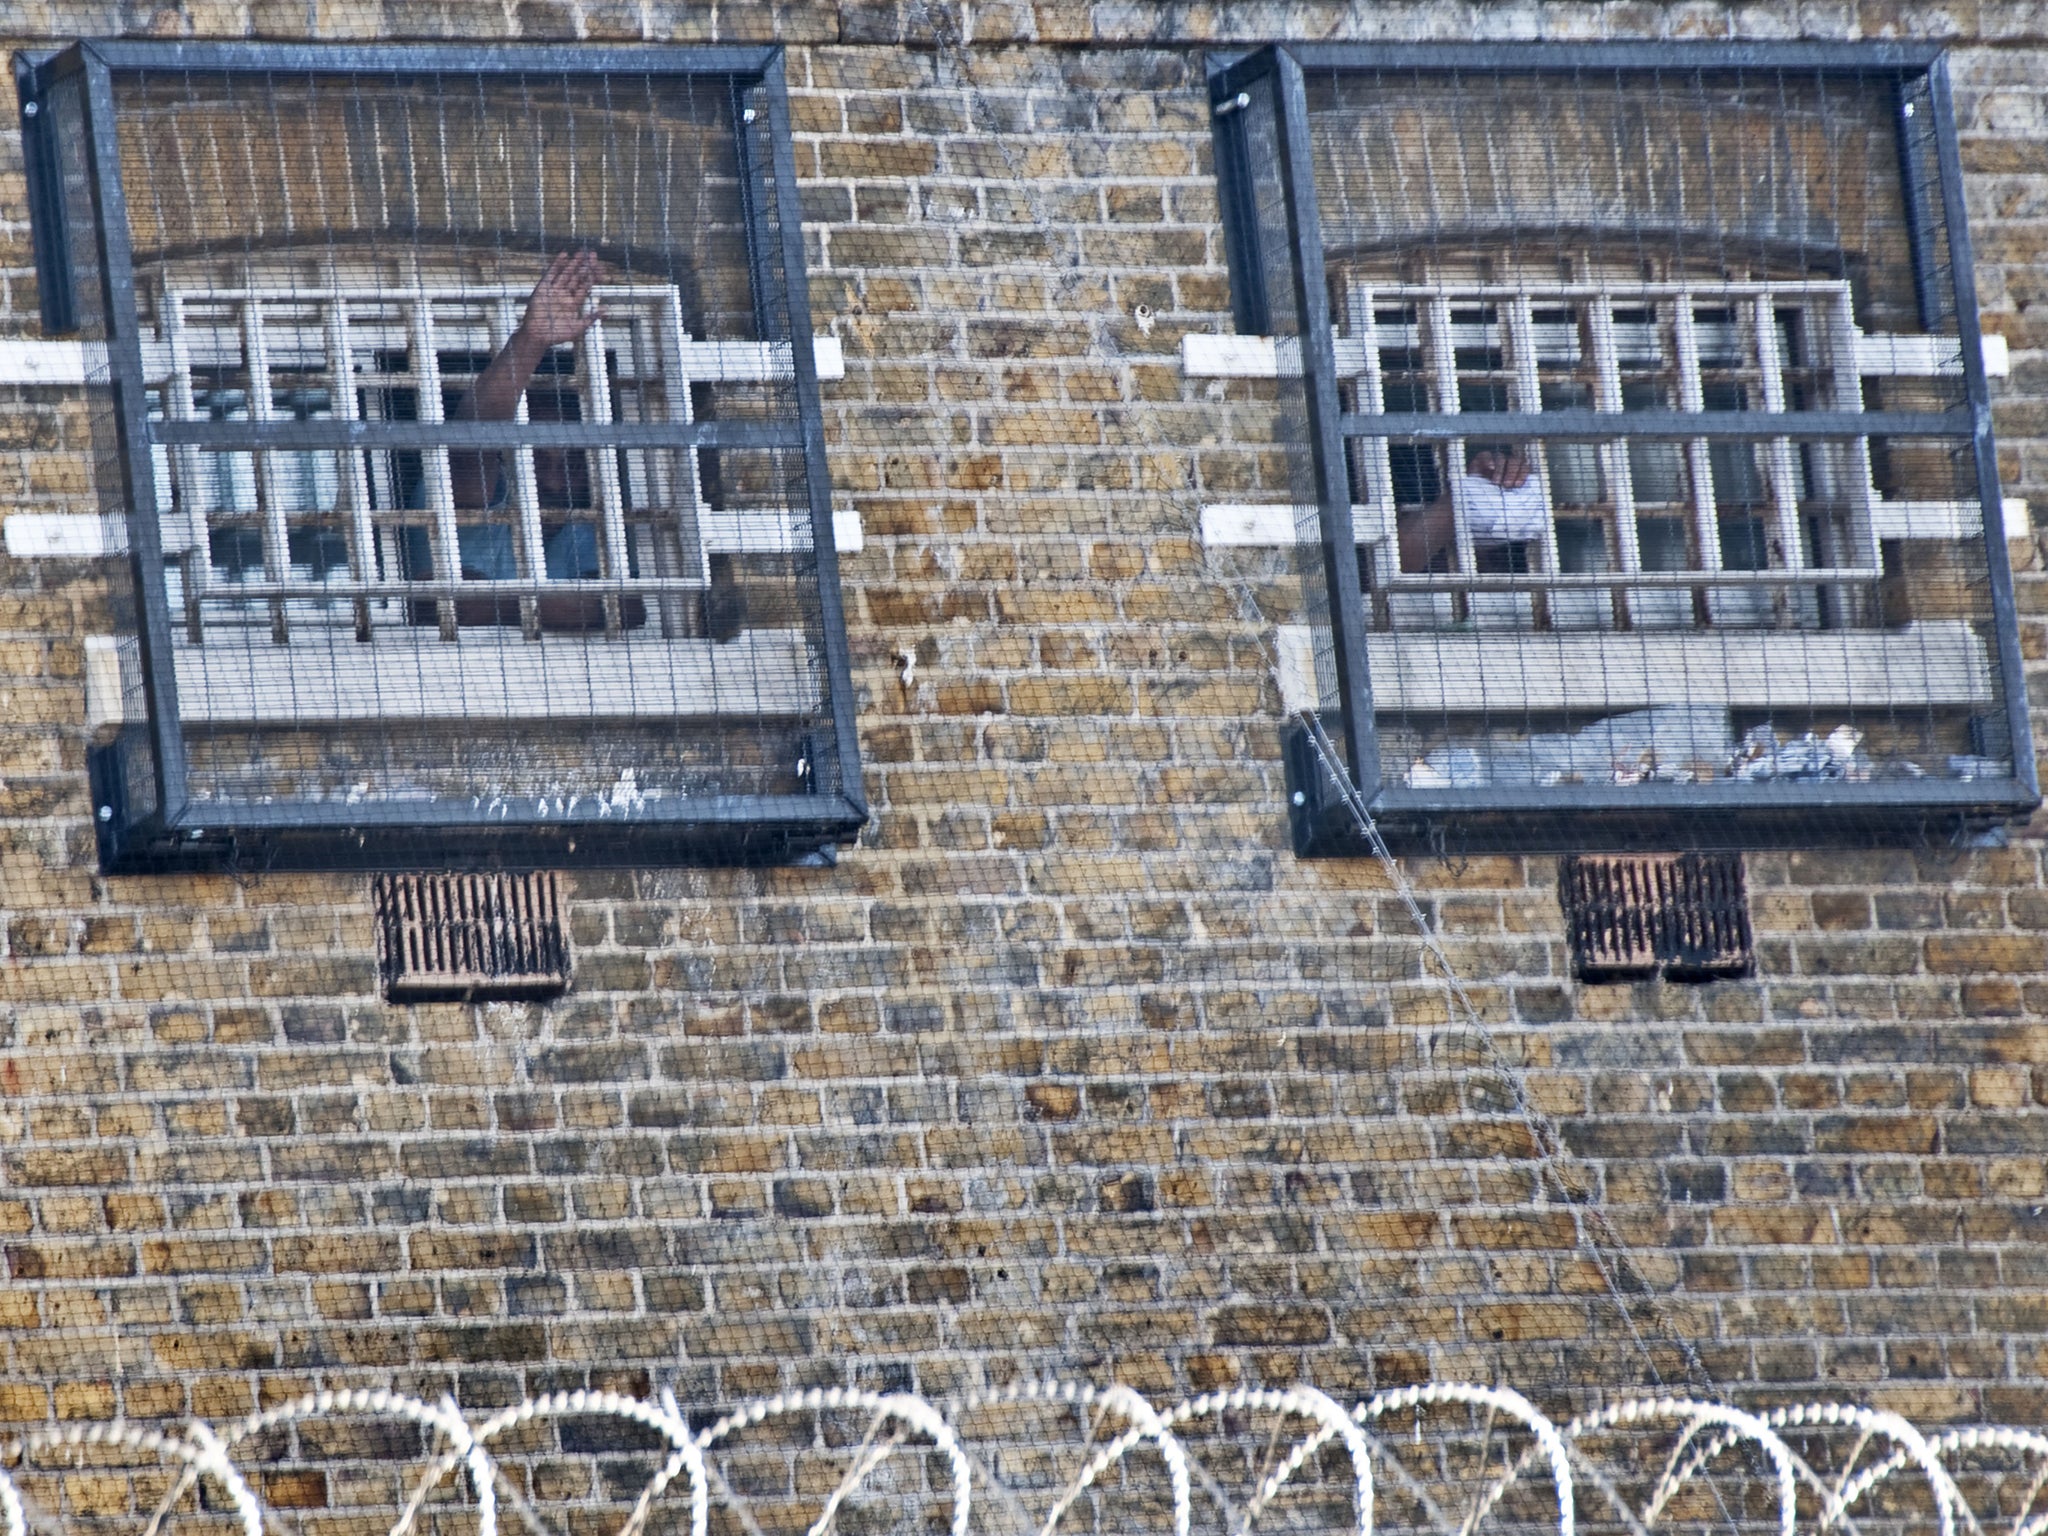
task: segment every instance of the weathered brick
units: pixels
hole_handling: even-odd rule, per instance
[[[949,1390],[1018,1371],[1119,1371],[1154,1395],[1299,1379],[1364,1393],[1452,1367],[1568,1396],[1655,1374],[1808,1396],[1897,1382],[1940,1415],[2046,1413],[2041,1110],[2048,1078],[2048,914],[2036,827],[1999,849],[1804,849],[1749,857],[1759,972],[1717,987],[1582,985],[1568,978],[1551,862],[1464,848],[1401,868],[1480,1020],[1468,1028],[1380,863],[1290,857],[1270,625],[1303,617],[1296,554],[1202,547],[1205,501],[1298,499],[1275,383],[1183,378],[1180,337],[1233,329],[1204,83],[1207,47],[1359,26],[1355,11],[1292,0],[1263,20],[1070,4],[724,6],[539,0],[510,8],[184,7],[196,29],[785,41],[816,326],[843,342],[849,375],[823,389],[834,500],[859,509],[866,547],[841,557],[871,825],[834,868],[583,871],[570,882],[575,989],[546,1005],[382,1004],[363,880],[340,874],[98,876],[83,785],[82,644],[127,599],[93,563],[0,560],[0,1031],[0,1225],[11,1279],[0,1312],[26,1396],[0,1400],[9,1421],[243,1413],[319,1379],[435,1380],[479,1407],[546,1387],[677,1378],[690,1407],[813,1384]],[[2048,284],[2039,275],[2037,39],[1992,7],[1949,15],[1986,319],[2014,348],[1995,406],[2007,492],[2048,503]],[[76,391],[10,388],[0,395],[0,496],[10,508],[80,506],[94,493],[86,401]],[[1375,36],[1460,38],[1492,29],[1743,35],[1777,21],[1717,5],[1462,11],[1403,1],[1374,9]],[[2027,668],[2048,666],[2048,568],[2013,540]],[[0,330],[36,332],[20,224],[1,234]],[[128,27],[81,0],[33,8],[19,45]],[[1801,16],[1812,36],[1921,24],[1872,8]],[[337,1489],[275,1468],[262,1487],[277,1508],[319,1508]],[[1658,1291],[1644,1350],[1625,1338],[1612,1283]],[[70,1507],[129,1513],[126,1478],[92,1485]],[[107,1358],[146,1363],[104,1388]]]

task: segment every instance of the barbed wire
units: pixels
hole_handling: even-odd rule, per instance
[[[656,1500],[680,1478],[685,1482],[690,1536],[707,1536],[714,1497],[749,1531],[761,1528],[709,1459],[721,1443],[769,1420],[839,1410],[865,1411],[875,1420],[808,1526],[808,1536],[828,1536],[840,1512],[896,1450],[915,1440],[945,1458],[949,1536],[969,1536],[976,1527],[977,1479],[1015,1514],[1022,1506],[966,1448],[963,1417],[1033,1404],[1089,1408],[1126,1426],[1096,1449],[1036,1523],[1036,1536],[1056,1536],[1063,1517],[1132,1452],[1149,1443],[1168,1470],[1172,1536],[1188,1536],[1196,1523],[1197,1485],[1208,1492],[1226,1529],[1243,1536],[1297,1472],[1333,1439],[1342,1443],[1349,1465],[1355,1536],[1377,1536],[1379,1478],[1387,1478],[1420,1509],[1434,1536],[1471,1536],[1525,1477],[1537,1471],[1552,1484],[1556,1536],[1578,1536],[1584,1485],[1599,1497],[1599,1524],[1617,1520],[1635,1536],[1644,1536],[1725,1453],[1748,1443],[1768,1462],[1775,1485],[1776,1536],[1858,1536],[1851,1512],[1901,1475],[1923,1483],[1939,1536],[1990,1536],[1991,1517],[1972,1508],[1950,1463],[1966,1454],[2002,1453],[2030,1474],[2022,1497],[1997,1511],[2007,1536],[2044,1536],[2048,1512],[2035,1509],[2048,1484],[2048,1434],[2011,1426],[1973,1426],[1925,1434],[1898,1413],[1852,1403],[1810,1401],[1753,1413],[1723,1402],[1665,1395],[1624,1397],[1558,1424],[1512,1387],[1443,1381],[1393,1389],[1346,1408],[1313,1386],[1213,1391],[1157,1409],[1128,1385],[1033,1380],[944,1398],[833,1387],[783,1393],[747,1402],[695,1429],[670,1390],[648,1400],[608,1391],[569,1391],[530,1397],[473,1422],[447,1397],[435,1404],[390,1389],[320,1390],[219,1427],[195,1419],[179,1429],[126,1420],[72,1425],[21,1437],[1,1452],[0,1536],[69,1529],[66,1520],[33,1509],[20,1484],[42,1457],[74,1447],[153,1452],[179,1467],[139,1534],[157,1536],[175,1508],[203,1479],[215,1485],[245,1536],[286,1529],[236,1462],[236,1449],[267,1431],[311,1420],[354,1417],[395,1419],[432,1432],[441,1446],[398,1509],[388,1536],[410,1536],[433,1493],[461,1468],[471,1483],[476,1536],[499,1536],[501,1486],[530,1529],[550,1530],[491,1454],[490,1445],[537,1421],[582,1416],[616,1419],[660,1436],[670,1452],[636,1497],[615,1536],[640,1536]],[[1411,1412],[1419,1442],[1427,1412],[1461,1407],[1519,1424],[1531,1443],[1491,1479],[1460,1520],[1449,1517],[1393,1454],[1383,1423]],[[1301,1423],[1296,1437],[1273,1436],[1274,1455],[1241,1508],[1234,1508],[1206,1473],[1192,1477],[1190,1452],[1176,1431],[1196,1421],[1249,1412]],[[1648,1495],[1631,1501],[1584,1443],[1605,1433],[1655,1428],[1675,1435]],[[1852,1447],[1827,1474],[1815,1469],[1783,1431],[1853,1432]]]

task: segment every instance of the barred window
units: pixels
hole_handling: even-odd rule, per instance
[[[778,52],[774,50],[353,48],[93,42],[30,62],[22,77],[45,327],[81,336],[104,360],[93,395],[101,506],[129,556],[128,627],[87,642],[94,785],[105,857],[115,865],[358,850],[365,861],[440,858],[487,850],[581,860],[803,856],[863,822],[816,380],[837,352],[811,338]]]
[[[1280,496],[1314,507],[1297,702],[1331,728],[1299,732],[1290,753],[1302,847],[1356,845],[1335,773],[1349,774],[1391,837],[1465,846],[1795,842],[1924,835],[2023,812],[2037,801],[1946,86],[1937,55],[1900,47],[1514,47],[1273,49],[1223,67],[1211,80],[1239,329],[1273,336],[1271,419],[1294,451]]]

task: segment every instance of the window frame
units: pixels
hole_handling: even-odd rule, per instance
[[[1399,851],[1511,850],[1572,852],[1605,849],[1893,844],[1999,834],[1999,823],[2028,814],[2041,803],[2006,543],[1959,156],[1943,47],[1920,43],[1644,43],[1278,44],[1210,57],[1208,86],[1218,187],[1236,325],[1241,332],[1275,330],[1258,276],[1269,256],[1255,209],[1242,107],[1253,90],[1272,90],[1293,283],[1310,460],[1319,519],[1320,591],[1332,634],[1338,715],[1331,730],[1307,713],[1286,727],[1283,744],[1293,837],[1297,853],[1355,855],[1381,844]],[[1921,314],[1952,302],[1960,342],[1964,408],[1946,413],[1786,413],[1788,438],[1921,435],[1968,442],[1977,474],[1998,676],[2010,733],[2012,779],[1656,784],[1414,788],[1383,775],[1368,662],[1369,632],[1353,514],[1348,444],[1362,435],[1425,443],[1467,435],[1454,413],[1346,417],[1340,407],[1333,321],[1312,158],[1305,71],[1388,70],[1429,73],[1730,70],[1744,67],[1925,83],[1931,105],[1953,289],[1934,289],[1924,191],[1906,155],[1900,169]],[[1558,424],[1536,415],[1489,415],[1486,436],[1548,438]],[[1673,431],[1645,414],[1599,421],[1603,442]]]
[[[829,861],[868,821],[838,563],[782,46],[687,47],[584,45],[355,45],[85,40],[60,49],[14,56],[44,330],[58,335],[79,325],[66,242],[80,235],[60,216],[55,115],[39,108],[54,85],[82,76],[84,153],[105,316],[104,377],[126,504],[127,543],[137,598],[139,651],[157,810],[130,816],[119,743],[88,750],[102,866],[112,871],[250,863],[296,866],[418,867],[420,831],[437,833],[436,856],[446,863],[656,864]],[[173,647],[153,449],[186,441],[175,424],[150,422],[130,234],[119,156],[113,74],[125,70],[180,70],[247,75],[531,74],[679,76],[728,81],[736,120],[742,93],[758,90],[766,108],[772,164],[755,168],[781,215],[772,225],[757,196],[742,196],[758,310],[765,302],[761,277],[779,263],[797,408],[792,422],[700,422],[631,426],[453,423],[429,429],[434,447],[608,446],[636,435],[664,448],[774,448],[801,453],[814,544],[824,708],[829,709],[836,782],[821,782],[812,756],[810,793],[696,795],[650,799],[629,809],[559,816],[521,808],[483,818],[469,797],[377,803],[193,804],[188,795]],[[414,423],[334,422],[331,430],[275,434],[262,447],[420,448],[426,439]]]

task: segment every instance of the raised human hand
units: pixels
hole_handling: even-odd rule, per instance
[[[602,304],[590,304],[590,293],[598,275],[598,258],[588,249],[572,253],[563,251],[554,258],[530,294],[520,329],[537,345],[549,347],[575,342],[605,313]]]
[[[1500,452],[1488,448],[1474,455],[1468,467],[1469,472],[1506,490],[1517,490],[1530,479],[1531,465],[1526,455],[1519,451]]]

